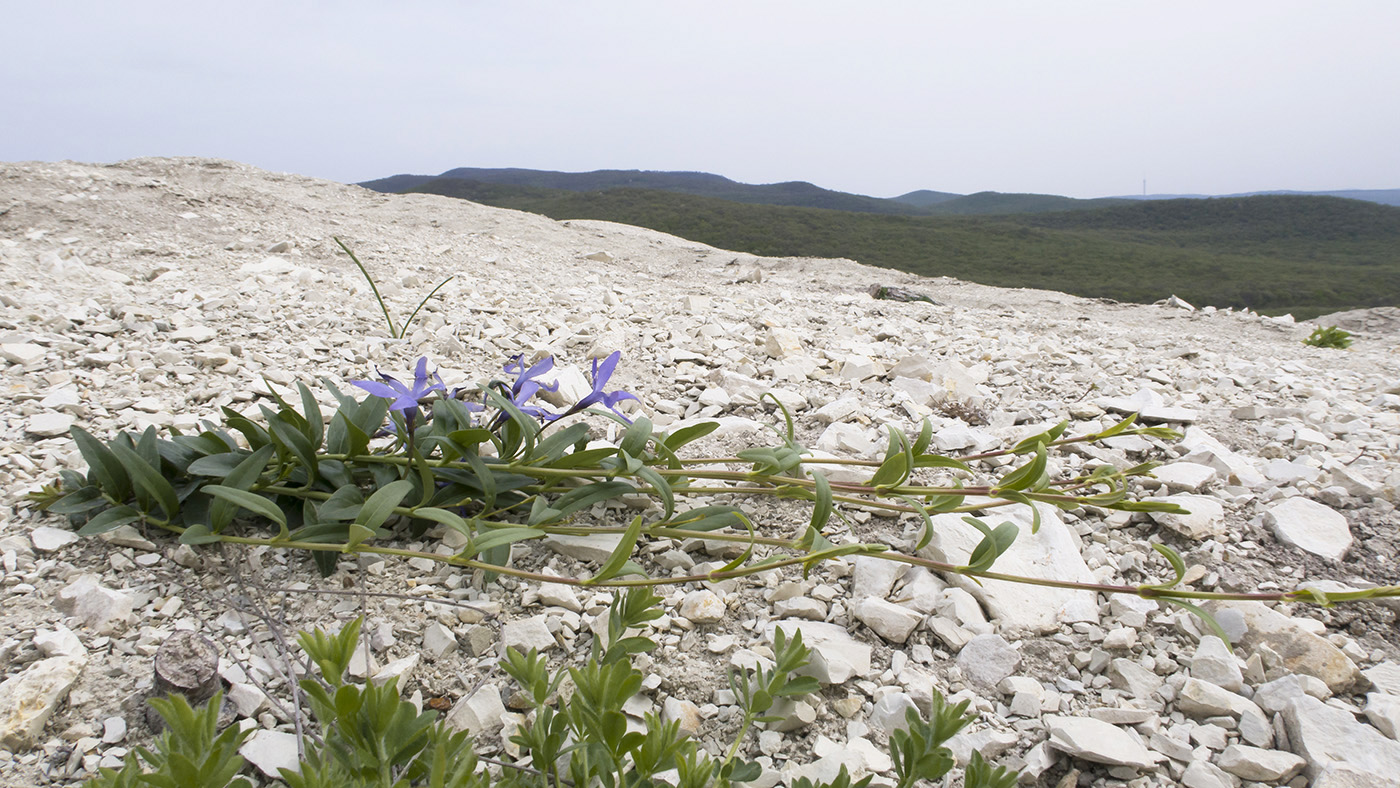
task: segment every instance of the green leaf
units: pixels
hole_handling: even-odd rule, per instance
[[[889,435],[887,452],[884,461],[867,484],[878,489],[886,489],[903,484],[908,478],[913,466],[913,456],[907,438],[902,432],[889,425],[888,430]]]
[[[647,443],[652,433],[652,423],[644,417],[638,417],[625,431],[618,445],[620,451],[635,457],[641,457],[645,452]]]
[[[571,425],[548,436],[537,443],[533,454],[529,461],[531,465],[546,464],[551,464],[564,457],[566,452],[582,438],[586,439],[589,432],[588,424],[580,422]],[[452,433],[454,436],[468,430],[462,430]],[[608,449],[609,454],[614,450]]]
[[[1198,606],[1173,597],[1163,596],[1152,597],[1166,603],[1189,611],[1206,623],[1211,632],[1225,643],[1227,650],[1233,651],[1233,645],[1229,636],[1212,615]]]
[[[303,433],[282,414],[274,414],[269,420],[269,427],[275,442],[290,451],[307,471],[308,475],[307,488],[313,484],[317,476],[317,467],[318,459],[312,446]]]
[[[669,518],[675,513],[675,497],[668,481],[652,468],[643,465],[635,471],[638,477],[647,482],[655,490],[655,494],[662,499],[663,506],[663,518]]]
[[[131,495],[131,482],[120,461],[107,446],[80,427],[74,426],[70,428],[70,434],[87,464],[96,483],[114,500],[124,500]]]
[[[593,585],[607,580],[618,575],[623,569],[635,547],[642,530],[643,520],[642,516],[638,515],[633,520],[624,534],[617,547],[592,578],[585,582],[586,585]]]
[[[1175,576],[1171,581],[1147,587],[1154,588],[1167,589],[1177,586],[1183,581],[1186,570],[1186,566],[1181,556],[1173,549],[1165,544],[1153,543],[1152,548],[1166,558],[1174,571]]]
[[[89,520],[78,532],[80,535],[89,536],[108,532],[142,518],[142,514],[133,507],[125,505],[120,505],[105,510]]]
[[[976,572],[987,572],[996,560],[1009,548],[1019,534],[1019,530],[1013,523],[1004,522],[993,529],[976,518],[968,516],[963,518],[963,521],[983,532],[984,538],[973,550],[965,569]]]
[[[708,421],[691,425],[680,429],[666,437],[661,442],[674,453],[687,444],[700,439],[712,433],[720,426],[718,422]]]
[[[361,491],[356,484],[348,484],[337,488],[330,497],[317,506],[317,517],[323,521],[349,521],[357,517],[364,504],[364,499]]]
[[[636,488],[630,484],[618,481],[603,481],[588,484],[570,491],[556,500],[549,506],[545,507],[537,514],[532,512],[528,525],[534,526],[565,518],[572,513],[592,506],[596,503],[636,492]]]
[[[61,498],[47,506],[45,510],[52,513],[65,515],[81,513],[105,506],[109,503],[96,486],[85,486]]]
[[[947,456],[932,454],[916,454],[914,461],[914,467],[918,468],[935,467],[944,467],[967,471],[971,471],[970,467],[965,463],[961,461]]]
[[[413,483],[405,478],[386,485],[373,493],[367,500],[353,523],[371,530],[379,528],[393,513],[393,511],[413,489]]]
[[[276,504],[266,498],[251,492],[235,488],[218,485],[206,485],[202,490],[220,499],[228,501],[233,504],[263,517],[277,524],[280,529],[279,539],[285,539],[288,533],[286,516]]]
[[[1044,484],[1048,460],[1045,446],[1043,443],[1036,445],[1034,458],[1019,468],[1005,475],[994,488],[994,492],[999,492],[1004,490],[1019,491],[1030,489],[1040,489]]]
[[[822,530],[828,521],[834,509],[834,503],[830,484],[825,475],[818,471],[812,471],[811,476],[814,483],[814,491],[816,501],[811,519],[809,523],[809,528],[818,532]]]
[[[1015,444],[1010,451],[1014,454],[1022,454],[1036,450],[1037,444],[1047,445],[1052,443],[1060,437],[1068,427],[1069,423],[1066,419],[1046,432],[1031,436]]]
[[[111,447],[114,456],[122,462],[127,473],[134,483],[154,499],[164,513],[167,520],[173,519],[177,515],[179,508],[178,499],[174,488],[168,480],[164,478],[156,468],[152,467],[140,453],[127,447],[120,442],[114,442]]]
[[[912,453],[917,457],[925,453],[932,440],[933,434],[931,419],[925,417],[922,422],[919,436],[914,443],[912,447]]]
[[[211,543],[221,541],[221,540],[207,525],[201,524],[196,524],[186,529],[179,537],[179,542],[183,544],[194,545]]]
[[[479,554],[498,547],[529,539],[545,537],[546,532],[540,529],[524,527],[508,527],[488,530],[484,532],[470,543],[467,548],[474,554]]]
[[[921,550],[930,542],[934,525],[931,517],[925,505],[909,496],[901,495],[895,495],[896,498],[903,501],[912,508],[920,515],[922,522],[922,528],[920,536],[915,545],[915,551]]]
[[[432,507],[420,507],[413,510],[412,517],[428,520],[451,528],[468,537],[474,536],[473,532],[465,519],[453,512],[444,509]]]
[[[249,490],[265,468],[275,452],[275,448],[270,443],[241,459],[224,477],[221,486],[241,490]],[[236,512],[235,504],[225,499],[215,499],[210,508],[210,528],[215,533],[220,533],[232,520]]]
[[[344,549],[345,552],[352,551],[361,544],[368,540],[372,539],[376,534],[376,530],[357,523],[353,523],[348,526],[347,533],[347,540]]]
[[[1117,435],[1123,432],[1132,426],[1138,418],[1138,414],[1134,413],[1129,415],[1124,419],[1108,429],[1098,433],[1094,436],[1095,440],[1099,440]]]
[[[698,508],[681,513],[665,521],[656,524],[653,528],[670,528],[680,530],[699,532],[706,532],[745,525],[749,522],[742,510],[732,506],[709,506]]]

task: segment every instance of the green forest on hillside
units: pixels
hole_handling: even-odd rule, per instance
[[[904,216],[744,203],[665,191],[625,188],[578,192],[439,178],[411,189],[539,213],[558,219],[599,219],[646,227],[726,249],[773,256],[841,257],[927,276],[948,276],[995,286],[1046,288],[1084,296],[1147,303],[1175,294],[1197,305],[1243,307],[1304,318],[1348,308],[1400,304],[1400,209],[1331,197],[1279,196],[1140,202],[1064,212],[968,216]]]

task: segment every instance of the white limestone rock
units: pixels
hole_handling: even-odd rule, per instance
[[[853,678],[864,677],[870,673],[873,647],[855,639],[841,626],[824,622],[787,619],[771,623],[765,629],[765,636],[768,643],[772,644],[777,630],[781,628],[787,638],[791,639],[797,632],[801,632],[804,645],[812,650],[811,663],[804,671],[805,675],[811,675],[823,684],[841,684]]]
[[[1350,658],[1326,639],[1310,631],[1300,621],[1285,616],[1259,602],[1246,602],[1212,602],[1202,605],[1207,612],[1218,616],[1223,610],[1233,610],[1242,615],[1247,630],[1236,644],[1247,651],[1259,645],[1267,646],[1282,657],[1283,667],[1291,672],[1305,674],[1322,680],[1332,692],[1345,692],[1361,677],[1360,671]]]
[[[1306,775],[1316,777],[1327,764],[1340,762],[1361,771],[1391,780],[1400,772],[1400,743],[1385,736],[1369,725],[1359,722],[1352,714],[1325,704],[1307,695],[1287,701],[1282,711],[1284,724],[1292,750],[1307,760]]]
[[[41,526],[33,529],[30,533],[31,542],[35,550],[45,553],[58,551],[70,544],[79,541],[82,537],[75,532],[69,530],[45,526]]]
[[[1162,482],[1170,492],[1183,492],[1198,493],[1217,478],[1217,470],[1207,465],[1190,462],[1174,462],[1153,469],[1152,475]]]
[[[1092,718],[1052,715],[1043,718],[1049,737],[1049,746],[1073,757],[1092,762],[1116,766],[1125,766],[1140,770],[1151,769],[1158,761],[1137,737],[1121,728]]]
[[[79,679],[88,662],[86,654],[72,656],[58,656],[37,660],[18,673],[0,683],[0,746],[13,752],[23,752],[34,746],[39,740],[45,725]]]
[[[75,421],[73,416],[66,413],[48,411],[38,413],[30,417],[25,427],[25,431],[33,435],[41,437],[56,437],[68,434]]]
[[[239,754],[268,778],[280,779],[280,770],[284,768],[297,773],[300,769],[298,738],[294,733],[262,729],[258,729],[239,748]]]
[[[488,683],[469,696],[460,699],[446,715],[445,722],[455,730],[465,730],[478,737],[496,732],[504,725],[503,715],[507,713],[501,698],[501,688],[493,683]]]
[[[1400,697],[1383,693],[1374,692],[1367,694],[1367,704],[1364,711],[1368,721],[1380,731],[1392,739],[1400,739]]]
[[[1033,535],[1031,510],[1023,504],[1005,507],[979,519],[992,529],[1004,522],[1012,522],[1020,533],[1009,549],[996,560],[994,571],[1011,574],[1093,583],[1097,582],[1081,555],[1075,538],[1055,507],[1037,503],[1040,514],[1040,529]],[[948,579],[977,598],[998,621],[1001,630],[1008,633],[1053,631],[1063,623],[1098,622],[1098,609],[1095,594],[1088,591],[1040,587],[989,579],[976,583],[965,577],[954,575]],[[983,535],[962,521],[962,514],[942,514],[934,517],[933,535],[929,544],[918,553],[922,557],[958,565],[966,564]]]
[[[532,648],[542,654],[558,647],[558,642],[547,626],[547,616],[542,614],[526,618],[512,620],[503,625],[500,632],[500,638],[502,653],[511,648],[515,648],[523,654],[528,654]]]
[[[712,624],[723,620],[728,612],[722,597],[712,591],[706,590],[698,590],[687,593],[681,603],[679,612],[681,616],[697,624]]]
[[[1202,638],[1198,644],[1190,665],[1191,677],[1213,684],[1231,692],[1239,693],[1244,685],[1243,676],[1239,661],[1220,638],[1209,635]]]
[[[1145,500],[1173,503],[1185,510],[1188,514],[1180,514],[1161,512],[1152,512],[1151,516],[1155,521],[1186,538],[1198,541],[1211,537],[1222,536],[1226,533],[1227,524],[1224,518],[1224,508],[1216,498],[1186,493],[1179,493],[1165,497],[1152,497]]]
[[[904,643],[923,621],[923,615],[904,606],[893,603],[881,598],[867,597],[855,603],[854,612],[856,617],[884,640],[894,643]]]
[[[1303,497],[1293,497],[1271,506],[1265,512],[1265,523],[1271,527],[1279,540],[1330,560],[1341,561],[1351,547],[1352,537],[1346,518],[1328,506]]]
[[[974,684],[987,688],[994,688],[1002,681],[1015,673],[1021,662],[1021,656],[1018,650],[998,634],[984,634],[972,638],[958,654],[956,663],[967,680]]]
[[[132,618],[134,600],[130,594],[105,587],[96,576],[91,574],[81,576],[59,591],[54,600],[55,607],[61,612],[79,618],[88,629],[100,634],[111,634],[123,630]]]

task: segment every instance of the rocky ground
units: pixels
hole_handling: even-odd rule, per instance
[[[356,672],[402,674],[405,692],[478,732],[483,749],[499,753],[501,727],[518,721],[498,658],[504,644],[538,644],[557,662],[585,651],[610,592],[482,580],[426,561],[349,560],[323,581],[303,557],[266,550],[191,550],[129,528],[104,539],[78,539],[62,518],[34,513],[21,496],[82,462],[66,432],[74,423],[100,436],[151,425],[189,429],[226,407],[255,411],[268,388],[405,370],[426,353],[452,386],[496,376],[509,355],[552,353],[569,375],[615,349],[624,354],[614,383],[638,395],[658,425],[715,416],[726,426],[698,448],[722,453],[768,441],[775,413],[757,400],[768,390],[794,410],[803,443],[834,454],[879,456],[885,422],[909,429],[932,417],[940,450],[965,454],[1072,420],[1071,433],[1095,431],[1134,411],[1184,431],[1181,441],[1127,438],[1060,456],[1058,468],[1165,461],[1140,492],[1181,501],[1191,516],[1049,511],[1034,538],[1027,527],[999,570],[1132,585],[1170,577],[1151,544],[1162,541],[1186,557],[1191,588],[1226,591],[1394,585],[1400,436],[1400,345],[1387,313],[1348,317],[1358,339],[1348,351],[1303,346],[1311,324],[1171,303],[1147,307],[915,277],[839,260],[754,258],[631,227],[588,221],[565,222],[433,196],[395,196],[208,159],[144,159],[113,165],[0,163],[0,322],[4,415],[0,439],[0,784],[75,784],[151,738],[142,708],[156,650],[176,630],[195,630],[215,642],[239,723],[261,729],[249,757],[270,768],[290,736],[284,639],[298,629],[366,616],[371,653]],[[756,786],[833,773],[840,764],[887,775],[886,734],[908,705],[926,706],[932,689],[971,702],[980,719],[954,742],[961,759],[975,749],[1043,784],[1158,786],[1388,786],[1400,769],[1400,644],[1391,603],[1212,605],[1234,652],[1189,614],[1136,598],[972,584],[865,558],[798,573],[669,590],[638,712],[660,710],[716,750],[735,729],[723,673],[769,655],[775,628],[800,629],[817,650],[823,691],[748,745],[767,769]],[[404,341],[389,339],[376,303],[333,235],[360,253],[400,318],[443,277],[454,275]],[[518,552],[516,563],[565,575],[585,572],[597,548],[557,543]],[[915,523],[857,513],[831,536],[909,547]],[[943,519],[926,556],[965,560],[972,529]],[[698,544],[671,544],[650,558],[662,573],[720,560]],[[755,503],[757,522],[784,534],[806,522],[802,510]],[[872,299],[872,284],[924,293],[933,303]],[[990,521],[1029,522],[1025,512],[1000,511]]]

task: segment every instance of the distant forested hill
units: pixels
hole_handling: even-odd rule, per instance
[[[463,180],[514,187],[543,188],[578,192],[598,192],[621,188],[638,188],[709,197],[744,203],[813,208],[880,214],[911,215],[957,214],[962,215],[1016,213],[1071,210],[1125,202],[1120,199],[1082,200],[1054,195],[983,193],[965,196],[924,190],[889,199],[832,191],[802,181],[757,185],[741,183],[710,173],[626,170],[604,170],[574,173],[513,168],[456,168],[439,176],[399,175],[358,184],[377,191],[392,193],[415,189],[435,180]]]
[[[1174,294],[1199,305],[1246,307],[1274,312],[1290,311],[1301,318],[1352,307],[1400,304],[1400,208],[1325,197],[1256,197],[1232,199],[1129,202],[1091,210],[988,216],[904,216],[754,204],[652,189],[614,188],[590,193],[452,179],[434,179],[412,189],[544,214],[557,219],[600,219],[647,227],[723,248],[763,255],[840,257],[929,276],[950,276],[996,286],[1043,288],[1124,301],[1151,302]]]

